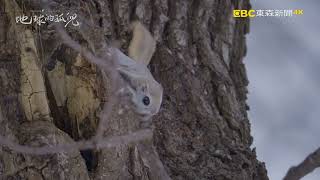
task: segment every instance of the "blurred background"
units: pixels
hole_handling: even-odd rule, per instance
[[[271,0],[265,1],[251,0],[252,9],[304,9],[304,14],[300,16],[286,17],[257,17],[251,19],[250,33],[247,37],[248,52],[245,62],[247,69],[250,82],[249,89],[249,104],[251,108],[249,112],[250,119],[252,123],[252,134],[254,138],[254,142],[253,147],[257,147],[258,160],[265,161],[270,180],[278,180],[282,179],[290,166],[299,164],[306,156],[320,147],[320,19],[320,0],[301,1],[283,0]],[[320,180],[320,169],[318,169],[311,174],[302,179],[304,180]]]

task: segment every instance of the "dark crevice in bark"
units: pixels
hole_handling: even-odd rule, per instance
[[[149,29],[153,30],[154,26],[154,22],[156,22],[156,14],[160,14],[160,12],[158,12],[156,7],[155,5],[155,1],[157,0],[150,0],[151,8],[152,8],[151,15],[151,21],[149,27]],[[155,32],[150,32],[153,33]]]
[[[82,157],[85,161],[87,169],[89,173],[93,173],[96,170],[98,161],[97,162],[97,157],[96,153],[92,150],[86,150],[84,151],[80,151]]]
[[[135,13],[138,3],[137,5],[138,1],[136,0],[132,0],[134,1],[130,1],[130,6],[129,4],[130,8],[129,17],[130,17],[130,21],[135,21],[136,20],[141,21],[136,15],[135,17]]]
[[[54,97],[54,93],[52,91],[47,74],[44,74],[45,79],[45,83],[46,91],[48,99],[49,105],[51,111],[51,115],[53,119],[54,124],[60,129],[66,132],[66,129],[64,120],[63,120],[64,118],[62,117],[58,107],[56,101]]]
[[[114,0],[108,0],[110,7],[111,22],[112,22],[114,33],[115,31],[115,37],[112,37],[113,41],[115,39],[119,39],[120,35],[118,27],[119,29],[119,27],[115,13]]]
[[[93,1],[98,17],[100,17],[98,19],[98,23],[97,23],[100,28],[103,28],[104,24],[103,26],[103,21],[102,12],[101,5],[98,1],[94,0]]]

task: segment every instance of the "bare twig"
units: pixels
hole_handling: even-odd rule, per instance
[[[14,151],[19,153],[35,155],[44,155],[49,154],[69,152],[83,150],[99,148],[108,148],[124,144],[128,144],[132,142],[136,142],[142,140],[152,137],[152,131],[147,129],[145,130],[141,130],[136,132],[121,136],[116,136],[104,139],[100,141],[96,141],[92,140],[75,142],[66,144],[50,145],[46,145],[42,147],[32,147],[24,145],[21,145],[10,140],[2,136],[0,136],[0,142],[1,146],[5,146]]]
[[[305,160],[298,165],[290,168],[284,178],[284,180],[298,180],[307,175],[311,173],[315,169],[320,167],[320,148],[314,152],[309,155]]]

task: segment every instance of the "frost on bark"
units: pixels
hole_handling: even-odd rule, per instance
[[[246,103],[248,82],[243,59],[246,53],[245,36],[249,29],[248,19],[236,19],[232,17],[232,9],[250,9],[248,0],[233,1],[229,0],[135,0],[102,0],[80,1],[76,0],[62,1],[56,0],[52,7],[63,12],[73,9],[81,16],[84,23],[81,29],[71,28],[72,38],[95,53],[101,52],[101,41],[111,42],[117,39],[123,52],[128,52],[128,45],[132,35],[129,24],[133,20],[139,20],[151,31],[157,42],[157,48],[149,67],[156,79],[164,88],[163,104],[160,111],[153,119],[153,138],[136,143],[100,150],[79,151],[41,156],[28,155],[16,153],[5,147],[0,147],[0,176],[5,179],[147,179],[169,179],[168,174],[173,180],[194,179],[237,179],[245,180],[250,179],[267,180],[265,165],[257,160],[255,151],[250,149],[252,140],[247,112],[249,108]],[[85,60],[80,54],[63,45],[54,31],[48,27],[40,28],[36,26],[16,26],[14,19],[14,9],[19,8],[26,13],[33,9],[42,9],[37,1],[0,0],[0,101],[1,135],[21,144],[36,146],[70,143],[79,140],[88,139],[94,136],[103,104],[108,101],[105,92],[109,87],[103,86],[102,76],[99,68]],[[122,103],[115,105],[105,131],[104,136],[122,135],[141,129],[133,112],[119,112]]]

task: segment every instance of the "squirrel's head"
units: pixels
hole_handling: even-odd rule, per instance
[[[132,98],[131,99],[135,107],[136,112],[144,116],[149,117],[154,115],[158,113],[162,102],[163,89],[161,85],[153,79],[132,79],[131,83],[129,83],[129,87],[128,87]]]

